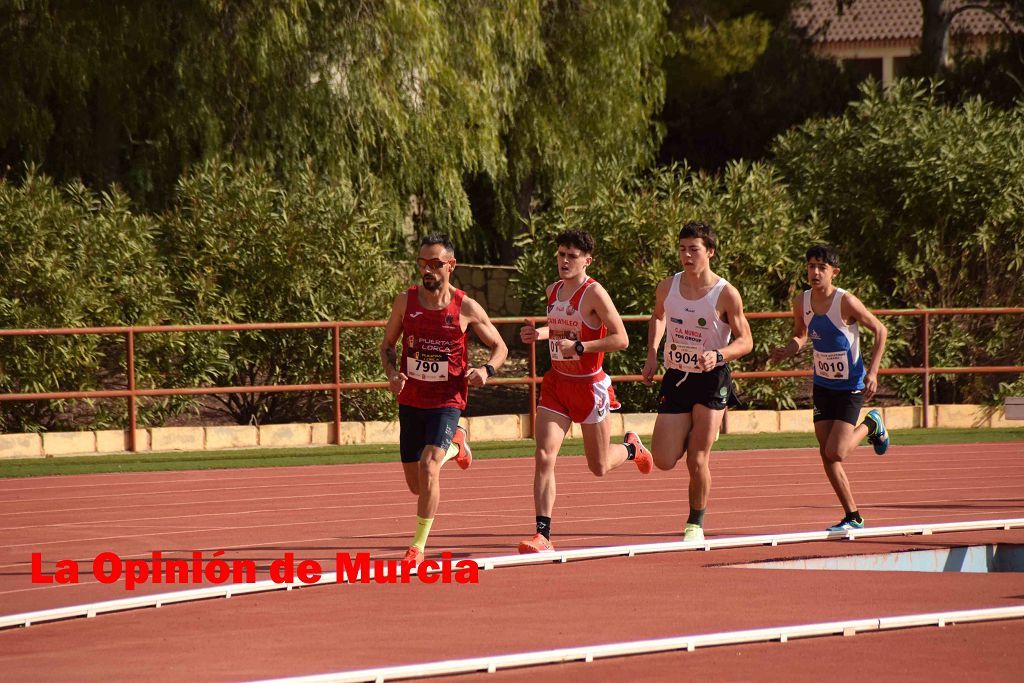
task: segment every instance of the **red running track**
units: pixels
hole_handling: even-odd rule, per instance
[[[680,553],[482,571],[479,585],[323,586],[142,610],[0,632],[0,662],[14,679],[83,679],[232,680],[284,676],[776,625],[1022,604],[1024,585],[1020,574],[953,575],[892,572],[767,571],[716,566],[757,560],[897,550],[983,542],[1024,542],[1024,531],[999,531]],[[157,549],[167,557],[225,550],[225,558],[254,559],[262,570],[289,551],[333,571],[335,552],[370,551],[374,557],[400,557],[409,541],[416,501],[405,489],[398,464],[168,473],[90,475],[0,481],[0,615],[126,597],[122,584],[100,585],[85,570],[100,551],[144,559]],[[820,678],[825,661],[835,665],[831,678],[852,679],[856,662],[894,661],[932,678],[955,668],[982,680],[1008,679],[1024,668],[1022,621],[957,627],[645,656],[509,672],[500,676],[630,678],[672,678],[681,671],[717,679],[745,679],[778,661],[778,678]],[[894,448],[882,459],[863,450],[846,465],[859,506],[871,526],[1024,517],[1024,443]],[[818,530],[842,516],[814,450],[720,452],[713,456],[714,487],[706,523],[709,536]],[[560,548],[676,540],[686,517],[686,469],[642,477],[629,465],[598,480],[577,456],[560,462],[553,537]],[[474,557],[508,554],[532,531],[532,463],[529,459],[478,460],[469,472],[445,468],[442,503],[427,552]],[[84,568],[79,585],[31,584],[30,553],[41,552],[47,572],[58,559],[78,559]],[[135,594],[195,587],[145,584]]]

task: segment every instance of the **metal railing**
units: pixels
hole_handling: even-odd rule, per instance
[[[0,402],[71,399],[125,398],[128,402],[128,450],[137,451],[138,399],[145,397],[323,391],[333,392],[334,444],[341,444],[341,391],[388,388],[387,382],[341,382],[341,329],[383,327],[387,321],[342,321],[307,323],[268,323],[31,329],[0,330],[0,337],[72,335],[121,335],[125,337],[127,387],[120,389],[0,394]],[[226,386],[183,388],[141,388],[136,387],[135,356],[136,336],[142,334],[284,330],[305,330],[328,329],[332,332],[333,377],[330,383]],[[879,316],[918,316],[922,318],[921,329],[922,366],[880,369],[882,375],[923,375],[922,426],[928,427],[931,376],[939,374],[971,374],[1024,373],[1024,366],[935,367],[931,365],[929,354],[930,317],[950,315],[1023,315],[1024,308],[935,308],[931,309],[885,309],[872,311]],[[542,379],[537,373],[536,345],[531,345],[529,352],[529,375],[525,377],[494,377],[488,383],[498,385],[528,385],[532,433],[536,413],[537,387]],[[812,370],[737,371],[732,374],[736,379],[755,379],[811,376]],[[496,325],[542,324],[547,320],[541,316],[492,319]],[[750,320],[792,318],[792,311],[782,312],[747,312]],[[640,374],[611,376],[617,382],[643,381]],[[625,322],[647,322],[649,315],[622,316]]]

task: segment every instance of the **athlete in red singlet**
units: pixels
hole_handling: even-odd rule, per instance
[[[410,490],[418,496],[416,533],[404,560],[416,564],[422,561],[425,545],[440,499],[439,473],[442,464],[453,457],[462,469],[468,469],[472,459],[465,430],[457,423],[466,404],[469,384],[482,387],[507,358],[506,345],[480,305],[448,282],[456,264],[453,245],[446,235],[433,234],[423,238],[417,261],[423,286],[413,286],[395,298],[381,346],[381,359],[391,390],[399,398],[400,450],[406,482]],[[467,360],[467,332],[470,325],[484,345],[490,349],[489,361],[479,368],[469,368]],[[402,344],[400,363],[394,347],[400,339]]]
[[[593,258],[594,240],[587,232],[569,229],[556,237],[559,280],[547,289],[547,326],[538,329],[528,324],[521,329],[521,340],[528,344],[540,341],[547,341],[552,367],[543,378],[535,431],[536,438],[534,492],[536,515],[536,535],[518,544],[520,554],[554,550],[550,540],[551,518],[556,493],[554,467],[560,447],[573,422],[581,424],[588,467],[597,477],[633,459],[642,473],[649,473],[653,465],[651,456],[635,433],[628,431],[622,444],[609,444],[610,425],[606,419],[608,411],[618,408],[610,380],[602,368],[603,353],[627,348],[628,340],[623,323],[606,290],[585,273]]]

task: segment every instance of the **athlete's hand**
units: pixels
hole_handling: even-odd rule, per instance
[[[538,333],[535,326],[527,321],[523,321],[526,323],[521,327],[520,334],[522,342],[526,344],[534,344],[538,339]]]
[[[717,364],[717,355],[716,351],[706,351],[702,353],[698,363],[699,368],[704,372],[710,372]]]
[[[649,357],[646,361],[641,373],[644,384],[651,385],[653,382],[653,378],[657,371],[659,363],[656,357],[652,359]]]
[[[488,377],[486,369],[481,367],[482,368],[472,368],[467,371],[467,378],[470,385],[475,387],[484,386],[487,382]]]
[[[566,359],[570,359],[578,357],[575,348],[576,340],[566,338],[564,339],[560,339],[556,342],[561,358]]]
[[[877,374],[873,373],[867,373],[865,377],[865,387],[863,392],[864,400],[867,401],[871,399],[876,393],[878,386]]]
[[[400,393],[404,387],[407,380],[408,380],[408,376],[401,372],[397,372],[393,377],[389,378],[389,390],[396,395]]]
[[[770,355],[770,359],[772,363],[777,363],[781,361],[790,356],[791,355],[787,352],[788,348],[788,344],[787,346],[777,347],[771,350]]]

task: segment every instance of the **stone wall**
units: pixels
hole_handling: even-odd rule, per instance
[[[457,287],[467,292],[467,294],[481,304],[490,317],[512,317],[521,315],[521,302],[512,295],[509,279],[518,271],[512,266],[490,266],[458,264],[452,276],[452,283]]]

